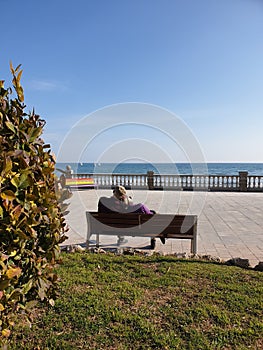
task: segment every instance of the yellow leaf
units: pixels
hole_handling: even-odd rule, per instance
[[[6,200],[4,199],[6,199],[11,201],[15,199],[16,197],[16,196],[13,191],[9,190],[6,191],[2,193],[1,194],[2,199]]]
[[[16,88],[17,93],[18,97],[21,102],[24,102],[24,96],[23,89],[22,87],[17,85]]]
[[[17,188],[18,188],[20,180],[19,177],[19,175],[14,176],[11,180],[11,183]]]
[[[7,174],[8,173],[9,173],[12,168],[12,161],[10,157],[8,157],[5,159],[3,171],[3,175]]]
[[[14,268],[10,267],[7,271],[6,274],[9,280],[10,279],[11,279],[15,277],[19,277],[22,271],[19,267]]]
[[[3,329],[2,332],[2,336],[7,337],[9,337],[11,332],[9,329]]]
[[[1,312],[5,309],[3,305],[0,303],[0,312]]]
[[[10,69],[13,75],[14,73],[15,75],[15,71],[12,64],[12,61],[10,61]]]
[[[23,70],[20,70],[18,74],[17,75],[17,81],[20,82],[21,77]],[[19,66],[18,68],[20,68]],[[20,64],[20,66],[21,66],[21,65]]]
[[[11,257],[15,256],[17,253],[17,251],[16,250],[12,251],[9,255]]]

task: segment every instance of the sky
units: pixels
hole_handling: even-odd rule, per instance
[[[45,142],[50,144],[59,161],[110,161],[119,162],[137,160],[153,162],[171,161],[244,162],[262,162],[263,136],[263,1],[259,0],[79,0],[72,1],[64,0],[0,0],[1,18],[0,77],[5,81],[5,86],[11,86],[10,59],[14,66],[22,64],[23,73],[22,80],[25,94],[26,112],[34,109],[46,122],[43,138]]]

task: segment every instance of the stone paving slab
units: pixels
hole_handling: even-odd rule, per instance
[[[198,254],[203,255],[210,255],[219,257],[225,260],[236,257],[245,258],[249,259],[252,266],[256,265],[259,261],[263,261],[263,217],[262,213],[263,201],[263,193],[208,192],[160,191],[144,191],[136,190],[129,192],[133,199],[134,203],[139,202],[143,202],[150,208],[159,213],[175,214],[194,214],[198,215]],[[74,244],[83,244],[86,239],[86,234],[87,228],[85,214],[86,211],[97,211],[97,203],[100,196],[111,196],[112,190],[89,189],[85,190],[73,191],[73,197],[70,199],[69,214],[65,217],[70,229],[67,233],[68,239],[63,243],[67,245]],[[165,246],[157,240],[156,250],[161,251],[166,254],[190,252],[190,241],[186,240],[179,240],[167,239]],[[145,238],[135,237],[127,237],[128,241],[127,246],[137,248],[145,247],[149,246],[149,240]],[[102,247],[116,247],[117,237],[100,236]],[[95,245],[95,237],[91,237],[94,242]]]

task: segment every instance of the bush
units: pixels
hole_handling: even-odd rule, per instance
[[[12,92],[11,88],[4,89],[4,81],[0,81],[0,234],[0,338],[0,345],[7,338],[14,323],[14,316],[19,312],[28,313],[38,300],[47,301],[52,305],[57,294],[57,276],[53,270],[55,266],[59,261],[59,244],[65,240],[66,224],[63,216],[66,212],[67,205],[62,202],[69,197],[69,192],[65,190],[59,190],[54,172],[55,168],[55,161],[49,146],[45,144],[41,138],[45,121],[33,112],[28,114],[24,112],[25,108],[23,90],[20,81],[22,71],[19,65],[15,70],[10,63],[13,80],[13,85],[16,92],[16,98],[11,98]]]

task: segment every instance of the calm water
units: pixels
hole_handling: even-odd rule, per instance
[[[213,163],[201,164],[179,163],[174,164],[172,163],[160,163],[156,164],[144,163],[123,163],[119,164],[109,163],[98,164],[90,163],[58,163],[56,168],[65,169],[66,165],[70,165],[75,173],[87,174],[102,173],[138,174],[146,174],[148,170],[158,174],[199,174],[220,175],[218,174],[227,175],[236,175],[240,171],[248,171],[249,175],[263,175],[263,163]]]

